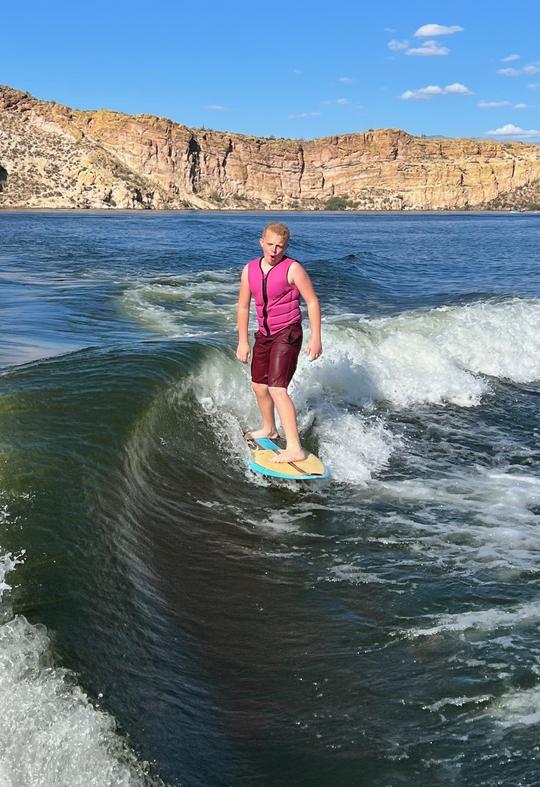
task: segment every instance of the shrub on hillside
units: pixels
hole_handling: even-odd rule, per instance
[[[353,206],[347,196],[334,196],[327,200],[325,204],[325,210],[334,211],[345,210]]]

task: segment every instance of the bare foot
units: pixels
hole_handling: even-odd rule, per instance
[[[246,439],[253,439],[253,440],[266,437],[270,439],[277,439],[279,435],[278,434],[277,430],[271,431],[269,432],[263,428],[256,430],[248,431],[243,434]]]
[[[287,450],[281,451],[271,460],[276,463],[301,462],[308,458],[308,453],[302,449],[296,451],[289,451]]]

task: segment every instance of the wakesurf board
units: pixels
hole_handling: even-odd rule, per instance
[[[245,435],[245,439],[251,451],[251,460],[248,465],[250,469],[262,475],[290,480],[299,480],[303,481],[320,480],[328,477],[329,473],[327,469],[319,458],[313,454],[309,454],[305,460],[285,463],[276,463],[273,459],[284,447],[280,438],[272,439],[267,437],[255,438]]]

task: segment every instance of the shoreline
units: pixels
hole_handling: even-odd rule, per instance
[[[218,208],[214,209],[206,208],[146,208],[97,208],[43,207],[8,207],[0,206],[0,215],[11,213],[24,213],[47,214],[54,213],[90,215],[94,214],[103,215],[164,215],[168,214],[173,215],[182,214],[193,215],[276,215],[285,214],[290,215],[315,216],[326,215],[334,217],[342,215],[384,216],[393,215],[494,215],[499,216],[521,214],[531,215],[540,213],[540,209],[487,209],[478,208],[464,209],[431,209],[373,210],[352,209],[338,210],[321,210],[277,208],[269,209],[250,209]]]

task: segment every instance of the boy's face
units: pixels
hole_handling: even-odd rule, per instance
[[[282,236],[272,231],[267,231],[260,240],[260,244],[266,261],[273,265],[279,263],[283,257],[287,247],[286,239]]]

